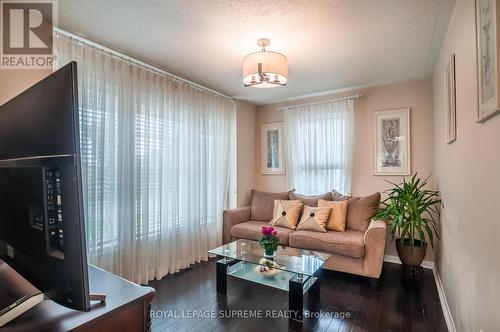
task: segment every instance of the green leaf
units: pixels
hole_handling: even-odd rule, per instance
[[[409,239],[410,249],[412,250],[417,236],[424,241],[428,239],[433,247],[434,235],[439,239],[439,228],[435,218],[439,218],[440,210],[443,205],[438,192],[433,190],[425,189],[427,185],[430,175],[423,180],[416,173],[408,180],[403,177],[402,183],[396,184],[386,180],[389,183],[394,187],[386,191],[387,197],[382,201],[378,210],[374,218],[387,222],[393,239],[397,236]]]

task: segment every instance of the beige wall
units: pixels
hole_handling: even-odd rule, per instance
[[[49,70],[10,70],[0,69],[0,105],[11,99],[21,92],[28,88],[40,80],[48,75],[53,71]]]
[[[482,124],[476,123],[475,117],[477,110],[477,78],[475,49],[474,0],[457,0],[447,33],[434,73],[433,84],[434,88],[435,158],[435,182],[442,195],[444,206],[441,219],[441,240],[436,256],[436,262],[457,331],[500,331],[500,317],[498,313],[498,300],[500,296],[500,261],[498,257],[500,250],[500,136],[500,114]],[[451,53],[455,53],[456,57],[457,141],[449,145],[445,143],[444,102],[444,69]]]
[[[255,169],[255,133],[256,109],[255,105],[241,101],[237,101],[236,107],[237,135],[237,206],[239,207],[248,206],[250,202],[250,192],[254,187],[256,170]]]
[[[354,159],[352,190],[352,195],[366,195],[374,192],[387,190],[390,186],[384,180],[400,182],[401,176],[373,176],[373,111],[391,109],[409,106],[411,115],[411,172],[418,172],[422,177],[431,174],[433,170],[433,107],[432,84],[431,80],[417,80],[408,82],[368,88],[337,94],[304,99],[278,104],[257,107],[256,132],[256,188],[265,191],[285,191],[290,189],[285,175],[260,175],[260,128],[262,124],[283,121],[283,113],[275,108],[288,105],[319,101],[357,93],[363,94],[355,103],[354,128],[355,132]],[[386,254],[397,255],[389,237]],[[427,260],[433,260],[432,250],[428,251]],[[430,186],[433,187],[433,180],[431,176]]]

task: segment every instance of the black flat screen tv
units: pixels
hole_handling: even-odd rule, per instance
[[[82,193],[81,169],[80,160],[76,63],[71,62],[1,106],[0,107],[0,258],[51,299],[64,306],[82,311],[88,311],[90,307]]]

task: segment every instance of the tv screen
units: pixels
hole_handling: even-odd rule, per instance
[[[82,195],[77,97],[76,62],[71,62],[0,107],[0,257],[35,286],[56,302],[68,307],[83,311],[90,309]]]

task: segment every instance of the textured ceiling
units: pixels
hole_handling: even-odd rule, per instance
[[[354,86],[379,84],[430,77],[454,4],[454,0],[386,0],[288,1],[268,0],[240,1],[180,0],[176,1],[154,0],[59,0],[59,24],[61,28],[163,68],[168,71],[234,97],[260,104],[270,103],[304,95]],[[268,49],[283,53],[289,58],[289,78],[287,87],[270,89],[243,88],[241,78],[242,59],[248,53],[258,50],[256,40],[261,37],[271,38],[271,45]]]

